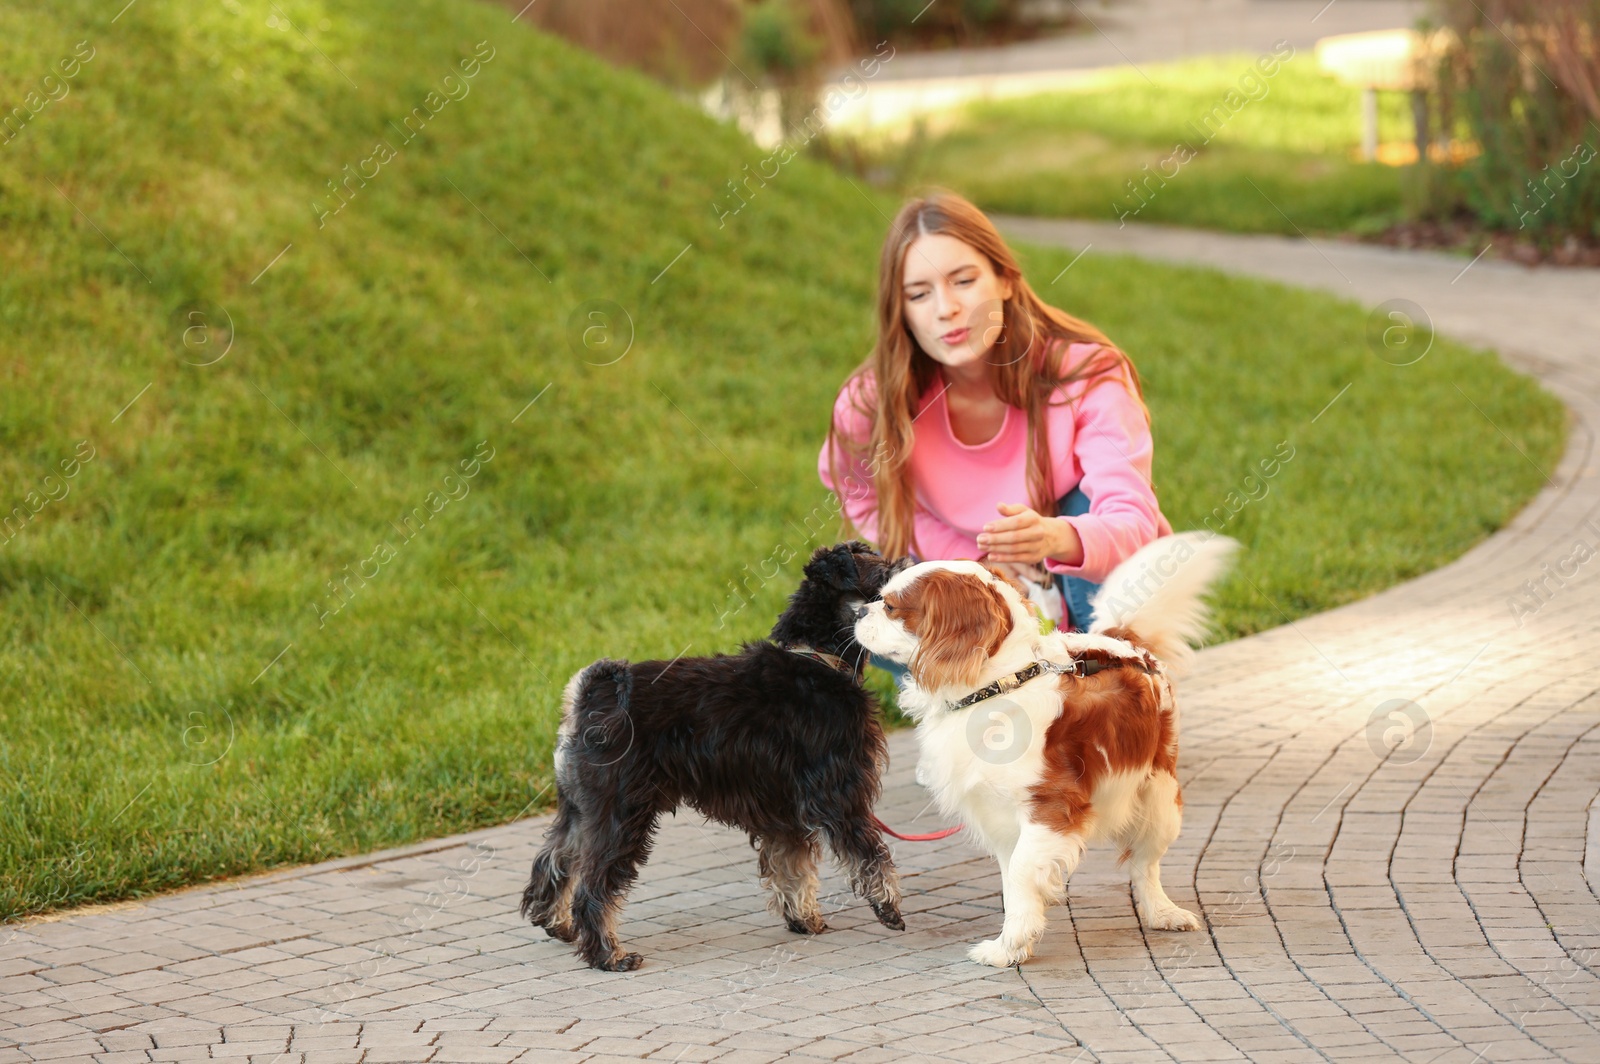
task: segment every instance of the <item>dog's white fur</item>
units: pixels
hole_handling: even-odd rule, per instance
[[[1190,646],[1200,642],[1207,633],[1209,613],[1203,597],[1208,588],[1226,571],[1239,544],[1233,539],[1203,532],[1186,532],[1159,538],[1146,545],[1111,572],[1090,603],[1096,619],[1088,631],[1095,635],[1117,625],[1134,630],[1172,675],[1180,675],[1188,669],[1194,653]]]
[[[1203,533],[1184,533],[1155,540],[1112,572],[1094,602],[1098,617],[1090,633],[1039,635],[1037,620],[1012,586],[980,563],[965,561],[930,562],[912,567],[886,585],[882,595],[893,599],[935,568],[970,575],[999,591],[1011,613],[1012,629],[988,660],[977,684],[924,689],[913,676],[901,693],[900,705],[916,722],[921,757],[917,774],[947,816],[958,816],[978,843],[998,859],[1006,917],[1000,936],[971,947],[971,959],[1002,968],[1027,961],[1045,927],[1047,906],[1063,900],[1067,882],[1089,843],[1103,838],[1115,842],[1131,860],[1132,886],[1139,916],[1148,928],[1198,930],[1200,918],[1174,904],[1161,887],[1159,862],[1182,826],[1177,777],[1150,762],[1119,766],[1103,744],[1082,745],[1084,756],[1104,761],[1084,768],[1095,780],[1088,806],[1067,832],[1034,820],[1029,793],[1046,776],[1045,737],[1064,709],[1062,680],[1047,673],[1008,693],[954,711],[953,704],[972,691],[1041,659],[1064,665],[1087,650],[1138,659],[1142,651],[1130,642],[1105,635],[1107,628],[1126,627],[1158,657],[1157,672],[1129,671],[1129,683],[1149,683],[1160,713],[1172,715],[1166,764],[1175,765],[1178,713],[1167,669],[1189,663],[1189,642],[1204,634],[1207,612],[1201,595],[1225,567],[1237,543]],[[918,638],[877,601],[857,623],[857,640],[865,647],[902,664],[913,664]]]

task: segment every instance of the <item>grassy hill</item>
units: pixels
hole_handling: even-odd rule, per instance
[[[766,632],[811,546],[835,538],[813,463],[834,391],[870,343],[874,260],[891,204],[798,157],[719,225],[727,184],[766,154],[653,85],[512,23],[506,9],[456,0],[303,0],[95,4],[25,0],[0,8],[0,116],[25,111],[0,137],[0,475],[0,752],[0,913],[8,917],[387,845],[509,819],[549,802],[549,757],[562,681],[596,655],[663,656],[726,649]],[[1294,439],[1298,457],[1226,529],[1254,548],[1222,602],[1225,630],[1244,633],[1360,595],[1441,563],[1504,522],[1539,486],[1538,474],[1453,390],[1456,384],[1547,468],[1565,434],[1559,407],[1489,358],[1440,341],[1424,361],[1400,370],[1371,357],[1363,309],[1216,275],[1092,256],[1051,286],[1069,255],[1030,250],[1028,268],[1049,297],[1105,326],[1140,361],[1157,422],[1158,488],[1175,526],[1196,527],[1282,439]],[[1348,381],[1350,392],[1313,425],[1309,419]]]

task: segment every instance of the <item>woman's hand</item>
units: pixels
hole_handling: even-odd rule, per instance
[[[977,539],[978,546],[985,551],[987,561],[1036,565],[1048,559],[1069,565],[1082,564],[1084,556],[1081,540],[1069,521],[1058,519],[1046,519],[1027,505],[1000,503],[997,508],[1002,518],[986,524]]]

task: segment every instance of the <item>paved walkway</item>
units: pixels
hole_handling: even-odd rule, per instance
[[[624,936],[647,957],[639,973],[609,976],[578,967],[571,949],[520,923],[515,903],[546,820],[540,817],[453,839],[21,926],[0,950],[0,1060],[325,1062],[703,1060],[1209,1061],[1407,1060],[1447,1063],[1600,1057],[1600,602],[1588,564],[1518,626],[1507,603],[1521,584],[1600,537],[1600,489],[1592,440],[1600,415],[1596,273],[1536,272],[1483,260],[1458,277],[1465,260],[1326,244],[1015,224],[1014,233],[1183,257],[1345,293],[1367,305],[1402,296],[1423,305],[1442,331],[1497,342],[1570,404],[1577,420],[1572,445],[1543,493],[1507,528],[1448,567],[1359,603],[1204,652],[1183,688],[1186,829],[1165,864],[1169,892],[1206,919],[1200,934],[1141,933],[1124,878],[1099,851],[1080,870],[1033,963],[999,972],[966,961],[965,947],[999,926],[998,874],[960,840],[895,846],[907,889],[907,932],[886,932],[830,878],[830,935],[790,936],[763,909],[751,852],[738,836],[685,815],[669,822],[624,915]],[[910,735],[898,734],[882,812],[892,823],[934,827],[913,779]]]

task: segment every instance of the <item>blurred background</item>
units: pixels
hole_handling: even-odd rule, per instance
[[[729,650],[767,633],[812,550],[844,532],[815,466],[835,394],[873,344],[877,252],[902,197],[931,184],[953,188],[998,214],[1390,245],[1572,269],[1597,261],[1600,80],[1595,0],[591,0],[12,0],[0,8],[0,847],[0,915],[10,920],[504,822],[551,805],[551,750],[565,678],[597,656],[664,659]],[[1156,493],[1174,527],[1223,530],[1248,548],[1218,595],[1218,639],[1244,635],[1361,598],[1449,561],[1506,523],[1542,486],[1567,443],[1566,409],[1494,356],[1347,298],[1080,247],[1021,245],[1018,255],[1043,298],[1102,327],[1139,366],[1154,424]]]
[[[809,133],[807,149],[881,187],[903,190],[931,182],[959,186],[993,210],[1088,218],[1115,217],[1145,156],[1198,138],[1186,122],[1231,88],[1237,65],[1219,57],[1266,54],[1277,44],[1297,59],[1269,93],[1293,99],[1217,132],[1190,178],[1140,218],[1248,232],[1332,231],[1391,244],[1479,249],[1495,233],[1500,254],[1529,262],[1597,262],[1597,178],[1579,159],[1591,153],[1600,119],[1600,60],[1594,41],[1600,6],[1580,0],[1190,0],[762,0],[756,1],[540,0],[525,16],[549,31],[701,98],[712,112],[733,118],[763,145]],[[1263,204],[1226,202],[1246,172],[1280,195],[1290,222]],[[866,78],[851,64],[890,53]]]

